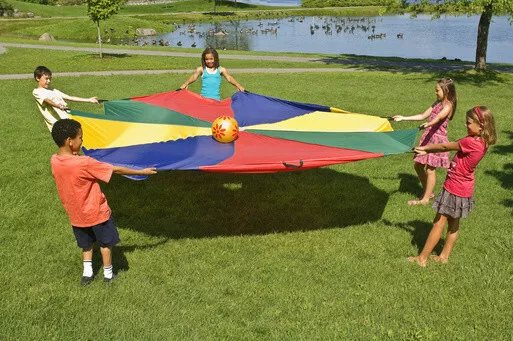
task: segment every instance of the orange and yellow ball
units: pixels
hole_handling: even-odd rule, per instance
[[[222,116],[213,121],[212,128],[212,135],[218,142],[225,143],[229,143],[233,141],[238,138],[239,127],[237,121],[232,117],[226,116]]]

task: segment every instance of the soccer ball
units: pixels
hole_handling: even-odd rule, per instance
[[[229,143],[233,141],[238,138],[239,127],[237,121],[232,117],[226,116],[222,116],[213,121],[212,128],[212,135],[218,142],[225,143]]]

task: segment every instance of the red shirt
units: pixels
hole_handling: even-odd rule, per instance
[[[444,185],[444,188],[450,193],[460,197],[467,198],[472,196],[474,188],[474,176],[475,168],[487,152],[487,148],[483,140],[478,137],[468,136],[458,141],[461,150],[454,157],[451,162]]]
[[[59,155],[55,154],[51,158],[52,175],[54,176],[59,196],[68,215],[72,225],[78,227],[90,227],[104,222],[108,220],[111,214],[105,195],[101,191],[98,181],[99,180],[109,183],[113,170],[113,166],[109,164],[97,161],[94,159],[86,156],[70,155]]]

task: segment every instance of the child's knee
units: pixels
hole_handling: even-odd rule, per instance
[[[425,166],[426,165],[416,162],[414,164],[414,168],[417,170],[423,170]]]
[[[436,167],[431,166],[427,165],[426,167],[426,171],[428,174],[432,174],[436,173]]]
[[[459,225],[454,226],[448,225],[448,232],[450,233],[454,233],[459,231]]]
[[[453,218],[454,219],[450,219],[448,225],[448,233],[454,233],[459,231],[459,219]]]

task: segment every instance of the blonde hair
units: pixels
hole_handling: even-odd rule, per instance
[[[494,117],[491,110],[485,106],[477,106],[467,111],[466,116],[474,121],[479,123],[482,129],[481,133],[481,137],[488,147],[489,146],[494,144],[497,142],[497,138]]]
[[[452,79],[450,78],[442,78],[436,83],[439,85],[443,92],[444,96],[452,105],[452,109],[450,114],[449,115],[449,120],[452,120],[453,116],[456,111],[457,103],[457,98],[456,94],[455,85]]]

